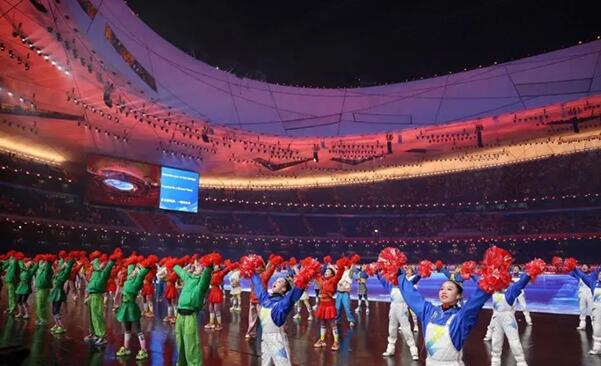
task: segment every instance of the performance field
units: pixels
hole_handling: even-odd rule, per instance
[[[319,329],[318,320],[309,321],[303,308],[301,320],[289,319],[286,324],[292,358],[292,365],[305,366],[347,365],[360,366],[424,365],[425,353],[423,342],[418,341],[418,347],[422,356],[419,362],[412,361],[409,350],[399,333],[399,352],[393,357],[381,357],[386,348],[388,333],[388,302],[371,302],[369,315],[364,310],[357,316],[357,326],[349,329],[347,321],[342,328],[341,348],[337,353],[327,349],[314,349],[313,344],[318,337]],[[64,310],[66,333],[58,336],[53,336],[43,327],[35,326],[32,321],[16,320],[5,315],[0,318],[2,322],[1,347],[13,351],[23,348],[30,348],[31,353],[22,365],[140,365],[133,357],[126,361],[114,356],[122,337],[121,327],[110,310],[106,309],[107,319],[108,344],[101,349],[91,346],[82,340],[88,333],[86,307],[79,301],[68,301]],[[601,365],[599,357],[589,355],[588,351],[592,346],[592,330],[589,323],[585,331],[577,331],[578,316],[532,312],[532,326],[527,326],[519,311],[516,315],[520,338],[529,365]],[[223,329],[219,331],[201,329],[208,316],[203,315],[199,324],[204,364],[218,366],[261,366],[260,343],[257,339],[245,340],[244,336],[248,323],[248,295],[244,292],[242,311],[234,312],[227,310],[223,312]],[[177,365],[174,326],[160,321],[168,314],[164,301],[156,303],[154,319],[143,319],[142,324],[151,352],[148,364],[157,365]],[[483,310],[464,348],[464,361],[466,365],[486,365],[490,363],[490,342],[482,341],[492,312]],[[516,364],[506,344],[502,364],[511,366]],[[2,357],[0,364],[15,365],[19,353],[14,351],[15,360]]]

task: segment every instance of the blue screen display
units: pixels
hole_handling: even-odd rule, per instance
[[[198,201],[199,173],[166,167],[161,167],[160,190],[160,202],[159,206],[161,209],[197,213],[198,209]]]

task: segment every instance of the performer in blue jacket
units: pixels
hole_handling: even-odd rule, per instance
[[[459,283],[448,280],[443,283],[439,291],[439,298],[441,305],[437,306],[425,300],[423,296],[416,290],[411,282],[407,280],[404,273],[400,273],[398,280],[400,289],[406,303],[417,315],[422,325],[425,347],[427,351],[426,366],[458,366],[463,365],[462,358],[462,351],[463,345],[477,321],[479,313],[485,303],[491,296],[478,288],[466,303],[462,307],[457,306],[462,299],[463,289]]]
[[[601,355],[601,267],[600,267],[588,274],[583,273],[580,269],[575,269],[573,273],[585,283],[590,290],[593,297],[592,314],[593,340],[593,349],[589,351],[590,354]]]
[[[259,318],[262,329],[262,336],[261,345],[263,366],[291,366],[289,344],[287,335],[284,329],[284,325],[289,314],[303,293],[305,289],[294,287],[284,278],[278,278],[273,284],[269,294],[263,285],[259,276],[256,273],[251,277],[253,289],[261,307],[259,314]]]

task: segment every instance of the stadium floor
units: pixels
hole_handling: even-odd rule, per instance
[[[0,364],[19,364],[7,357],[7,349],[27,348],[32,352],[23,365],[175,365],[176,353],[174,333],[174,327],[160,321],[166,313],[166,305],[159,301],[157,316],[152,320],[144,319],[142,325],[146,333],[151,356],[147,362],[136,362],[133,356],[126,360],[116,359],[115,353],[122,341],[121,327],[109,310],[106,322],[109,342],[104,349],[98,350],[84,343],[82,339],[87,333],[87,312],[80,299],[76,304],[71,300],[62,308],[67,331],[62,337],[50,335],[49,327],[35,327],[35,316],[26,322],[2,315],[0,319]],[[407,347],[399,336],[396,356],[387,359],[380,356],[386,347],[388,312],[388,302],[371,302],[369,317],[362,313],[356,327],[351,330],[346,324],[342,326],[342,337],[341,350],[335,353],[327,349],[315,350],[312,346],[318,331],[318,322],[314,320],[310,322],[305,318],[299,322],[289,319],[288,324],[293,365],[304,366],[348,365],[361,366],[424,365],[423,360],[412,364]],[[575,330],[578,320],[575,315],[564,315],[533,313],[533,327],[526,327],[522,314],[517,313],[521,339],[529,365],[601,365],[601,357],[587,355],[592,343],[592,330],[589,323],[586,333]],[[205,366],[260,366],[259,344],[257,340],[245,341],[244,336],[246,330],[248,293],[243,293],[243,308],[241,314],[224,311],[224,329],[220,331],[206,331],[200,327]],[[464,349],[464,360],[467,365],[486,365],[490,363],[489,344],[482,341],[491,312],[484,310]],[[503,365],[516,365],[505,341],[503,360]],[[422,341],[417,341],[423,358],[424,352]],[[4,292],[1,310],[6,308]],[[133,340],[133,349],[137,351],[137,341]]]

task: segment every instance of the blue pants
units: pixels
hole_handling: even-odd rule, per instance
[[[346,313],[346,317],[349,322],[356,322],[350,307],[350,293],[346,292],[337,292],[336,297],[336,308],[337,312],[336,323],[340,322],[342,318],[342,307]]]

